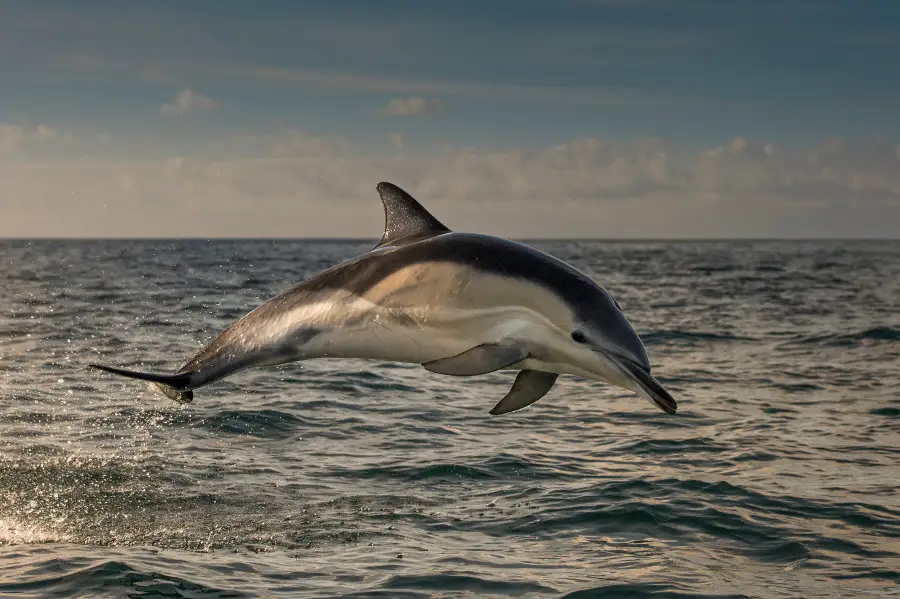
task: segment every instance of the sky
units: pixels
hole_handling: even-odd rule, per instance
[[[101,1],[0,0],[0,237],[380,237],[384,217],[374,186],[385,179],[406,188],[450,228],[521,238],[900,238],[900,2],[893,0],[494,0],[434,2],[386,0],[282,1],[191,0]]]

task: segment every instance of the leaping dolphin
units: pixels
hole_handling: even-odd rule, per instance
[[[644,345],[612,296],[587,276],[566,263],[526,245],[487,235],[452,232],[403,189],[384,181],[376,186],[385,209],[385,228],[380,242],[371,251],[319,273],[268,301],[232,324],[174,374],[153,374],[100,365],[90,366],[114,374],[153,382],[170,398],[183,403],[192,402],[194,390],[246,369],[317,358],[359,358],[420,364],[431,372],[460,376],[473,376],[506,369],[520,371],[509,391],[489,412],[495,416],[528,407],[549,392],[561,373],[603,381],[635,392],[671,415],[676,412],[677,402],[651,374],[651,367]]]

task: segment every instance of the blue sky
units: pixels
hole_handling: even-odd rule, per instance
[[[691,144],[717,143],[745,134],[790,144],[817,141],[824,137],[900,137],[900,2],[774,1],[749,2],[638,0],[485,1],[427,2],[412,1],[262,2],[211,0],[146,2],[6,0],[2,5],[0,74],[5,82],[0,111],[6,120],[29,118],[83,128],[106,128],[114,131],[166,133],[155,109],[184,84],[220,100],[221,108],[194,125],[202,132],[246,132],[289,125],[319,133],[368,135],[405,128],[407,133],[452,139],[461,143],[559,141],[578,135],[675,138]],[[372,115],[382,104],[399,95],[438,96],[446,108],[438,122],[397,122]],[[333,82],[316,74],[344,76]]]
[[[661,139],[688,153],[728,146],[735,138],[808,153],[832,139],[891,146],[879,154],[882,167],[900,138],[900,1],[793,0],[744,2],[720,0],[460,0],[449,2],[341,0],[332,2],[204,0],[155,2],[4,0],[0,4],[0,123],[6,123],[10,150],[0,161],[24,163],[82,159],[86,156],[136,160],[249,156],[283,132],[350,140],[356,150],[374,152],[401,137],[404,145],[475,147],[488,154],[523,147],[544,148],[586,136],[626,144],[631,140]],[[39,124],[53,130],[59,143],[22,143]],[[188,89],[192,95],[182,111],[160,108]],[[392,100],[414,114],[384,115]]]

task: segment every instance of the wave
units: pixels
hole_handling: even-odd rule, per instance
[[[538,583],[523,581],[519,582],[505,581],[476,576],[446,573],[426,575],[398,575],[389,579],[383,586],[388,589],[411,589],[434,590],[458,592],[469,592],[481,594],[500,594],[516,596],[531,593],[557,593],[556,589]]]
[[[559,599],[640,599],[644,598],[665,599],[755,599],[751,596],[740,594],[711,594],[691,592],[687,593],[674,590],[670,585],[646,583],[633,583],[631,584],[611,584],[573,592],[565,595]]]
[[[879,326],[852,332],[803,336],[788,342],[806,345],[817,345],[829,347],[851,347],[868,342],[891,342],[900,341],[900,328],[888,326]]]
[[[876,415],[892,417],[900,417],[900,407],[892,407],[888,406],[886,407],[878,408],[871,410],[870,414]]]
[[[174,576],[137,568],[121,561],[108,561],[62,574],[49,574],[59,570],[61,564],[56,559],[44,564],[33,564],[29,571],[38,573],[38,578],[12,583],[0,583],[0,592],[4,595],[22,595],[56,597],[83,596],[107,596],[111,589],[129,589],[127,597],[135,599],[245,599],[253,596],[241,592],[213,587]]]
[[[544,538],[596,535],[604,537],[648,537],[683,544],[711,536],[725,542],[735,551],[759,561],[786,564],[808,559],[815,553],[821,551],[859,556],[869,559],[897,559],[900,554],[886,549],[887,543],[871,548],[859,542],[817,533],[807,527],[796,527],[796,523],[820,520],[827,522],[842,521],[844,526],[858,527],[874,537],[889,539],[900,534],[900,512],[879,506],[846,502],[831,504],[795,497],[771,496],[725,482],[712,483],[690,479],[664,479],[660,480],[634,480],[598,484],[576,490],[559,490],[540,497],[542,508],[539,512],[515,515],[512,520],[501,525],[475,525],[476,529],[497,534],[535,535]]]
[[[748,342],[758,341],[758,339],[751,337],[725,333],[717,333],[697,331],[689,331],[677,329],[671,330],[658,330],[649,332],[641,335],[641,339],[648,345],[657,345],[682,342],[686,343],[709,342],[735,342],[739,341]]]
[[[294,436],[303,430],[316,425],[314,421],[286,411],[273,409],[243,410],[231,409],[219,411],[209,416],[205,416],[198,421],[198,425],[207,430],[232,435],[251,436],[268,439],[282,439]]]
[[[520,457],[501,455],[471,463],[449,463],[445,462],[411,465],[407,462],[376,467],[345,469],[334,469],[333,473],[337,476],[348,478],[417,481],[445,481],[505,479],[511,476],[527,476],[532,479],[561,479],[583,475],[573,469],[566,471],[552,464],[543,464]]]

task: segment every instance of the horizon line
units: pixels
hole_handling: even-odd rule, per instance
[[[890,242],[900,241],[900,237],[673,237],[669,238],[663,237],[654,238],[646,237],[507,237],[511,240],[522,242],[597,242],[630,243],[664,242],[668,243],[689,242],[793,242],[851,241]],[[317,242],[378,242],[381,237],[315,237],[311,236],[285,237],[232,237],[228,236],[216,237],[193,236],[187,237],[154,237],[150,236],[128,237],[92,237],[62,236],[48,237],[36,236],[32,237],[0,236],[0,242],[13,241],[190,241],[294,241]]]

